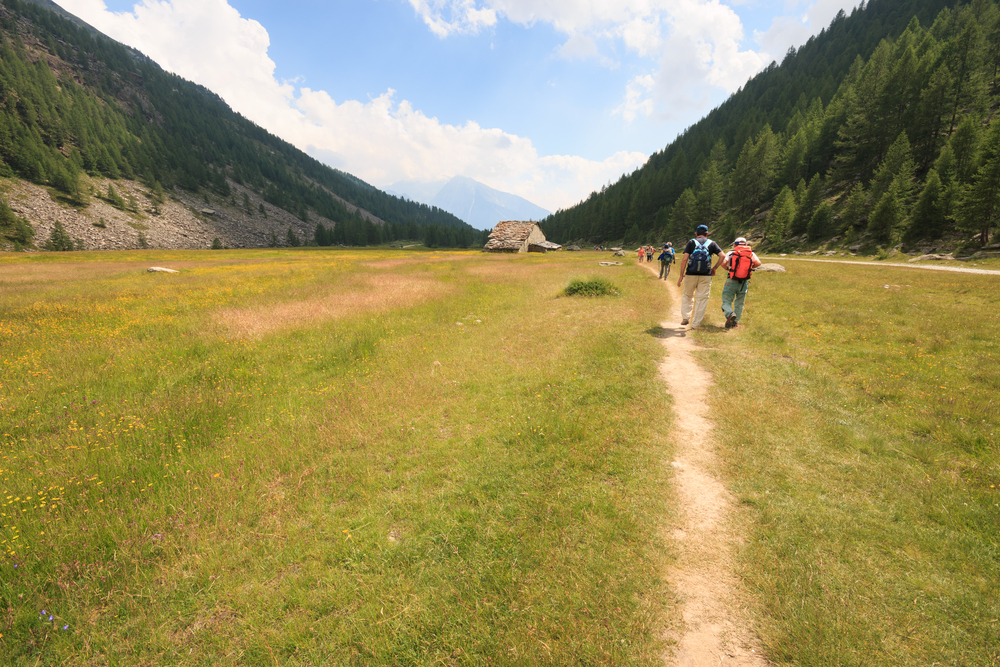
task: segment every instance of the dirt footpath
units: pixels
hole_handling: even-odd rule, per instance
[[[671,432],[675,445],[674,476],[681,517],[669,534],[679,557],[672,569],[665,576],[681,602],[683,624],[676,632],[677,649],[663,658],[665,664],[683,667],[732,666],[761,667],[769,664],[760,654],[748,625],[739,585],[733,571],[732,558],[733,546],[742,539],[742,529],[734,523],[734,500],[716,476],[716,450],[713,424],[708,415],[708,396],[713,383],[712,375],[696,360],[697,346],[680,324],[680,290],[676,284],[676,265],[670,279],[662,282],[673,298],[673,307],[667,322],[660,323],[665,332],[662,342],[668,354],[659,370],[674,399],[675,421]],[[642,266],[656,273],[659,263],[649,263]]]

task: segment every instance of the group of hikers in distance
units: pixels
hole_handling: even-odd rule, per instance
[[[761,263],[743,236],[735,239],[732,251],[726,252],[714,241],[708,238],[709,231],[707,225],[699,225],[695,231],[695,235],[684,248],[677,285],[683,287],[681,303],[681,325],[696,329],[701,325],[708,303],[712,279],[720,265],[729,273],[722,292],[722,310],[725,317],[725,329],[736,328],[743,314],[751,274]],[[663,243],[662,251],[658,257],[660,264],[659,278],[666,280],[675,259],[675,253],[671,243]],[[652,246],[645,246],[638,249],[640,263],[644,259],[651,261],[653,250]],[[716,257],[716,263],[712,265],[712,256]]]

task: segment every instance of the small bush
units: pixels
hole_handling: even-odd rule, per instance
[[[594,278],[586,280],[576,279],[571,281],[569,285],[565,290],[565,295],[570,296],[578,295],[585,296],[616,296],[620,295],[620,291],[609,280],[602,278]]]
[[[875,254],[875,259],[880,260],[885,260],[890,257],[890,253],[886,248],[882,247],[878,247]]]

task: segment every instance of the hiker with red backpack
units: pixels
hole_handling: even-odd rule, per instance
[[[700,224],[696,229],[696,236],[686,245],[680,266],[680,274],[677,285],[683,288],[681,303],[682,327],[690,322],[692,330],[699,327],[705,313],[711,289],[711,281],[717,269],[722,263],[723,251],[717,243],[708,238],[708,227]],[[712,266],[712,255],[719,257],[719,261]],[[685,284],[685,277],[689,278]]]
[[[728,329],[737,327],[744,310],[745,302],[752,270],[762,264],[744,237],[739,237],[734,242],[734,249],[726,254],[722,264],[729,274],[722,292],[722,309],[726,319],[725,327]]]

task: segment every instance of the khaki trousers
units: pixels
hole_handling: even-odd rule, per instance
[[[712,276],[690,275],[685,275],[683,283],[683,289],[681,303],[681,310],[682,320],[689,320],[692,328],[699,327],[705,315],[710,293]]]

